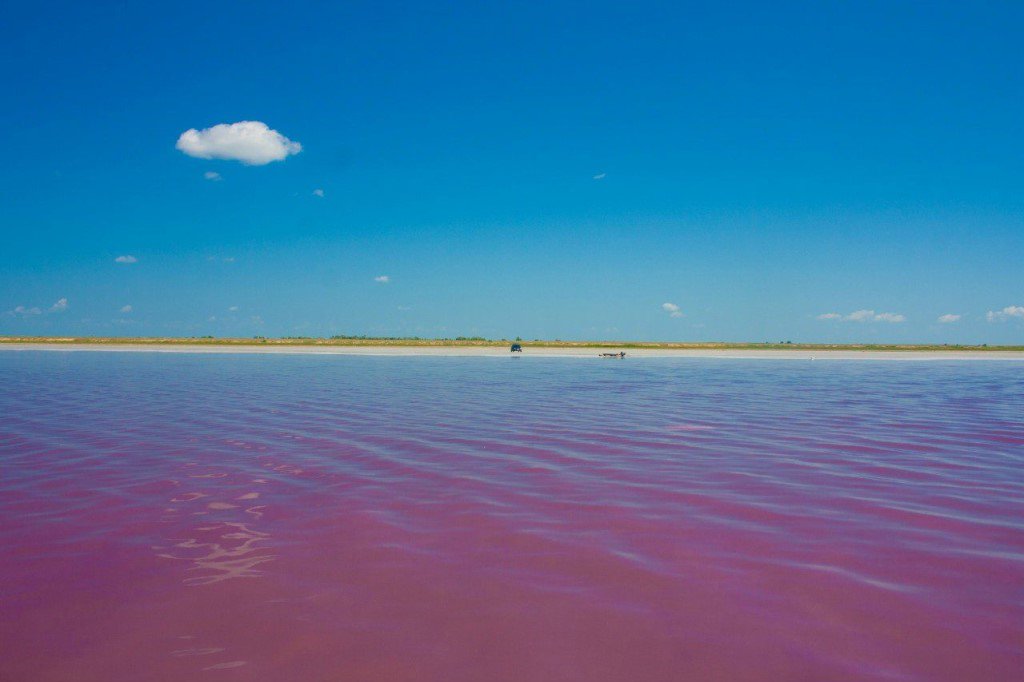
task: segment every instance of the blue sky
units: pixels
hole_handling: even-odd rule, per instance
[[[283,336],[336,334],[705,340],[884,341],[1024,343],[1024,3],[488,3],[358,3],[172,3],[25,3],[9,8],[0,31],[0,68],[7,95],[0,116],[5,161],[0,167],[0,334]],[[189,155],[175,147],[183,132],[245,121],[264,122],[272,154],[282,135],[302,150],[259,165],[194,155],[230,155],[239,149],[204,131]]]

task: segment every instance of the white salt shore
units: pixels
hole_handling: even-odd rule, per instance
[[[717,349],[624,349],[626,358],[599,358],[601,353],[616,351],[620,348],[531,348],[528,343],[523,345],[523,353],[511,353],[507,347],[405,346],[312,346],[250,345],[238,346],[194,344],[87,344],[10,343],[0,345],[0,351],[122,352],[233,354],[344,355],[391,356],[556,358],[592,358],[607,361],[627,361],[631,358],[688,358],[814,360],[893,360],[914,361],[937,360],[1009,360],[1024,361],[1024,351],[953,351],[795,350]]]

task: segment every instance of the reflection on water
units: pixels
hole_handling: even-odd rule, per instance
[[[731,361],[647,359],[610,364],[584,360],[232,356],[0,352],[0,633],[0,680],[158,680],[215,677],[252,680],[509,680],[1014,679],[1024,663],[1024,363]]]
[[[183,581],[187,585],[205,585],[235,578],[253,578],[263,574],[256,567],[273,559],[273,555],[257,553],[261,550],[260,544],[268,540],[268,534],[250,528],[243,523],[224,522],[217,525],[198,527],[192,531],[195,536],[177,543],[172,548],[156,547],[159,556],[171,559],[184,559],[192,564],[187,570],[199,573]]]

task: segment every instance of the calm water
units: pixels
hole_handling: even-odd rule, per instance
[[[448,682],[488,680],[1017,680],[1024,665],[1024,362],[932,362],[394,358],[103,353],[7,353],[0,361],[0,680],[436,680]]]

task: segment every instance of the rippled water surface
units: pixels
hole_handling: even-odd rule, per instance
[[[1024,664],[1024,363],[661,359],[407,358],[5,352],[0,361],[0,680],[446,680],[1017,680]]]

